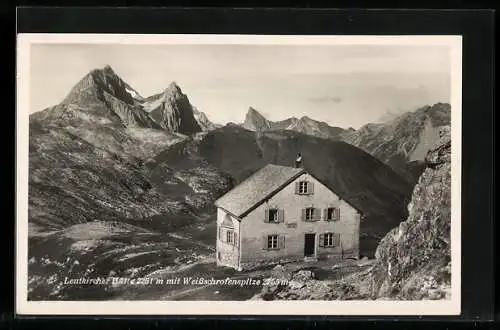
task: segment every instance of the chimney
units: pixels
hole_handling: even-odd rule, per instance
[[[295,162],[295,168],[301,168],[302,166],[302,157],[300,151],[297,155]]]

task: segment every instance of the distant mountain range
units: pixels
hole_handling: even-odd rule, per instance
[[[346,129],[331,126],[324,122],[317,121],[305,116],[299,119],[294,117],[274,122],[267,119],[255,109],[250,107],[246,113],[245,120],[241,126],[247,130],[260,132],[284,130],[290,130],[321,138],[340,140],[360,148],[386,163],[411,183],[415,183],[425,166],[424,161],[426,155],[438,138],[438,131],[441,126],[450,125],[451,111],[450,105],[446,103],[437,103],[437,104],[425,106],[412,112],[388,113],[377,123],[369,123],[356,130],[350,128]]]
[[[245,117],[245,121],[241,126],[246,129],[253,131],[257,131],[290,130],[322,138],[336,138],[344,129],[337,127],[333,127],[324,122],[317,121],[306,116],[301,117],[300,119],[293,117],[280,121],[273,122],[268,120],[253,107],[249,107]]]
[[[345,131],[341,133],[341,139],[346,142],[362,149],[386,163],[399,173],[405,177],[411,182],[415,183],[425,166],[424,162],[426,155],[439,138],[439,127],[451,125],[451,108],[449,104],[445,103],[435,103],[437,104],[425,106],[413,112],[404,113],[384,123],[368,124],[355,131]]]

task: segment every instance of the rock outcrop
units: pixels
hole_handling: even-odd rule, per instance
[[[449,297],[450,279],[450,238],[451,216],[451,143],[449,125],[440,129],[440,136],[435,146],[427,155],[425,159],[427,166],[414,189],[411,202],[408,206],[409,217],[385,236],[380,243],[376,252],[377,264],[373,271],[373,296],[378,297],[395,297],[401,299],[440,299]]]

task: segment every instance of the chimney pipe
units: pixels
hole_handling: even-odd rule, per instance
[[[301,168],[302,166],[302,157],[300,151],[297,155],[297,157],[295,161],[295,168]]]

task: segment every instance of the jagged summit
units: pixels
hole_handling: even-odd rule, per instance
[[[106,64],[103,69],[105,71],[114,72],[112,68],[109,64]]]
[[[141,108],[140,103],[143,99],[133,88],[120,77],[115,72],[108,64],[103,68],[93,69],[89,72],[79,81],[74,86],[62,102],[33,118],[37,118],[54,122],[64,125],[70,124],[79,126],[88,124],[89,122],[108,123],[113,123],[129,127],[160,128],[146,112]]]
[[[187,96],[182,91],[178,84],[172,81],[162,93],[156,94],[146,99],[143,105],[144,109],[149,112],[153,119],[163,128],[175,132],[186,134],[190,134],[197,133],[202,131],[202,126],[197,120],[192,106]]]
[[[174,82],[171,82],[165,90],[165,91],[169,90],[167,91],[174,91],[180,93],[182,93],[182,91],[180,87],[177,83],[178,82],[172,81]]]
[[[247,114],[246,112],[245,120],[242,126],[247,129],[250,130],[255,131],[259,131],[266,130],[271,128],[271,123],[259,112],[254,108],[251,105],[248,109]]]

